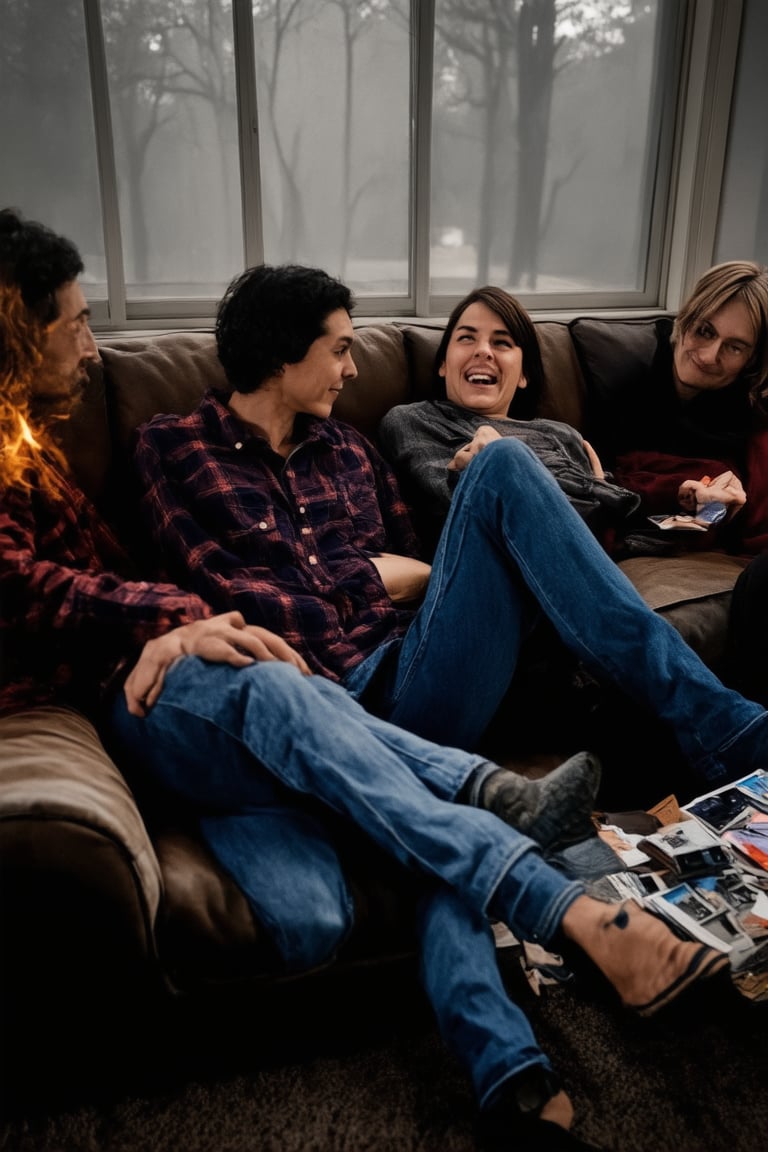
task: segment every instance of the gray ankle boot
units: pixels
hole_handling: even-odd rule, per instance
[[[580,752],[570,758],[542,779],[530,780],[511,770],[500,767],[484,775],[470,802],[497,815],[506,823],[524,833],[544,848],[579,842],[595,832],[591,817],[601,777],[601,764],[595,756],[587,752]]]

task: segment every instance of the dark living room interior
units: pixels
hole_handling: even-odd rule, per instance
[[[595,321],[637,332],[675,312],[705,268],[735,258],[768,263],[767,6],[759,0],[58,0],[21,0],[0,10],[0,207],[12,205],[76,241],[86,265],[82,280],[102,361],[91,372],[82,407],[63,433],[65,453],[86,493],[128,533],[134,528],[126,470],[132,429],[159,410],[189,411],[219,368],[212,345],[216,306],[231,277],[254,263],[302,262],[325,268],[353,287],[358,379],[339,406],[339,416],[370,436],[391,405],[424,397],[436,342],[455,303],[477,283],[503,283],[533,316],[551,389],[549,414],[579,424],[585,376],[570,324]],[[254,922],[243,894],[208,854],[192,821],[128,785],[118,759],[86,733],[76,767],[47,754],[45,729],[0,726],[0,898],[0,1148],[12,1152],[467,1152],[481,1148],[476,1105],[466,1074],[439,1033],[420,978],[410,879],[352,833],[342,835],[359,924],[340,957],[322,970],[286,977],[264,926]],[[762,1152],[768,1138],[768,1002],[738,994],[693,996],[646,1021],[623,1009],[605,983],[577,967],[551,982],[526,969],[523,942],[506,940],[496,950],[506,989],[523,1008],[573,1103],[577,1137],[612,1152]],[[663,801],[684,767],[668,733],[618,695],[542,679],[525,664],[518,724],[500,712],[483,749],[534,778],[587,741],[605,765],[601,809],[629,812]],[[640,592],[716,670],[739,558],[704,555],[665,568],[631,559],[628,571]]]

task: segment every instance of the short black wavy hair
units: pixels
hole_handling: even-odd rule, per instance
[[[218,356],[230,386],[241,393],[252,393],[288,363],[298,363],[306,356],[312,343],[325,333],[325,321],[330,314],[340,309],[351,312],[354,306],[353,294],[347,286],[320,269],[293,264],[275,266],[260,265],[249,268],[232,281],[218,307],[215,331]]]
[[[77,248],[72,242],[36,221],[26,220],[16,208],[0,209],[0,275],[6,284],[18,287],[25,305],[44,326],[51,323],[59,316],[55,293],[62,286],[75,280],[84,270],[83,261]]]

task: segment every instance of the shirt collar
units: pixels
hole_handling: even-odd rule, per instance
[[[254,448],[268,448],[266,440],[251,431],[227,406],[232,392],[218,389],[210,389],[203,397],[199,410],[204,424],[216,443],[221,443],[240,449],[246,443],[252,444]],[[330,420],[309,416],[298,416],[300,430],[303,423],[301,443],[312,441],[328,442],[331,438]]]

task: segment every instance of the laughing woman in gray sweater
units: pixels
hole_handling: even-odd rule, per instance
[[[379,434],[382,450],[393,464],[429,536],[437,538],[461,473],[491,441],[508,435],[523,440],[553,474],[572,503],[599,536],[638,506],[638,497],[610,482],[593,450],[576,429],[564,423],[535,417],[544,382],[542,359],[533,322],[517,300],[501,288],[490,286],[474,289],[453,309],[435,357],[434,371],[437,399],[394,407],[383,419]]]

